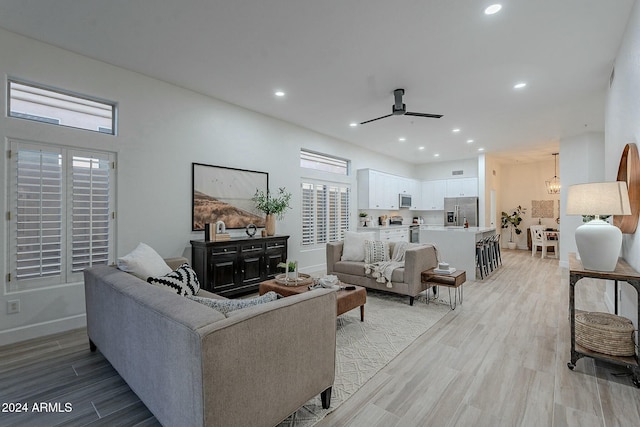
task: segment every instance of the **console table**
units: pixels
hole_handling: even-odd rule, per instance
[[[203,289],[227,297],[231,297],[257,291],[260,282],[274,278],[278,271],[277,264],[287,261],[287,241],[290,236],[274,236],[272,237],[237,238],[224,241],[191,240],[193,268],[197,275]]]
[[[614,271],[608,272],[589,270],[584,269],[581,263],[576,257],[575,253],[569,253],[569,269],[570,279],[569,310],[571,334],[571,361],[567,363],[568,368],[573,370],[577,361],[583,357],[589,357],[625,367],[631,371],[633,384],[637,387],[640,387],[640,365],[637,352],[634,356],[625,357],[613,356],[604,354],[584,348],[576,343],[575,338],[575,286],[580,279],[585,278],[594,278],[608,280],[613,280],[615,283],[615,314],[618,315],[618,281],[625,281],[635,288],[637,293],[637,298],[638,318],[640,322],[640,274],[634,270],[623,260],[619,259]]]

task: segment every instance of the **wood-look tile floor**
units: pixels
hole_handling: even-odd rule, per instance
[[[448,314],[385,367],[342,405],[316,426],[559,426],[640,426],[640,391],[633,386],[628,376],[614,376],[624,370],[582,358],[572,372],[565,365],[569,359],[568,272],[558,267],[557,260],[533,258],[528,251],[503,251],[504,265],[483,281],[467,282],[464,289],[464,303]],[[159,426],[158,422],[99,352],[89,352],[85,329],[29,341],[0,348],[0,404],[26,402],[30,405],[27,413],[0,412],[0,426],[115,426]],[[576,288],[577,308],[603,311],[603,282],[582,280]],[[60,403],[60,410],[52,413],[33,412],[32,404],[41,402]],[[70,412],[63,411],[66,402],[73,404]]]
[[[570,359],[570,327],[568,319],[568,271],[558,267],[558,260],[532,257],[529,251],[511,251],[504,249],[503,265],[483,281],[467,282],[464,288],[464,303],[446,316],[392,361],[342,405],[320,422],[315,427],[358,426],[368,427],[381,426],[475,426],[558,426],[640,426],[640,390],[633,386],[630,378],[622,368],[584,358],[577,362],[575,371],[570,371],[566,364]],[[593,311],[607,311],[603,301],[604,282],[584,279],[576,287],[576,308]]]

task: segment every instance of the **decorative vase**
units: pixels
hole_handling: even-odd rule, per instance
[[[275,215],[271,214],[267,214],[266,217],[265,224],[265,228],[267,236],[275,236],[276,220]]]

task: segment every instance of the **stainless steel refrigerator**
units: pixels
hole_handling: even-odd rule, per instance
[[[444,198],[444,226],[455,226],[460,227],[464,226],[465,217],[468,222],[470,227],[478,227],[478,197],[459,197],[457,198]]]

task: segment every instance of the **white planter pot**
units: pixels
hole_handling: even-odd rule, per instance
[[[507,248],[512,250],[515,249],[516,249],[516,242],[508,242],[507,244]]]

